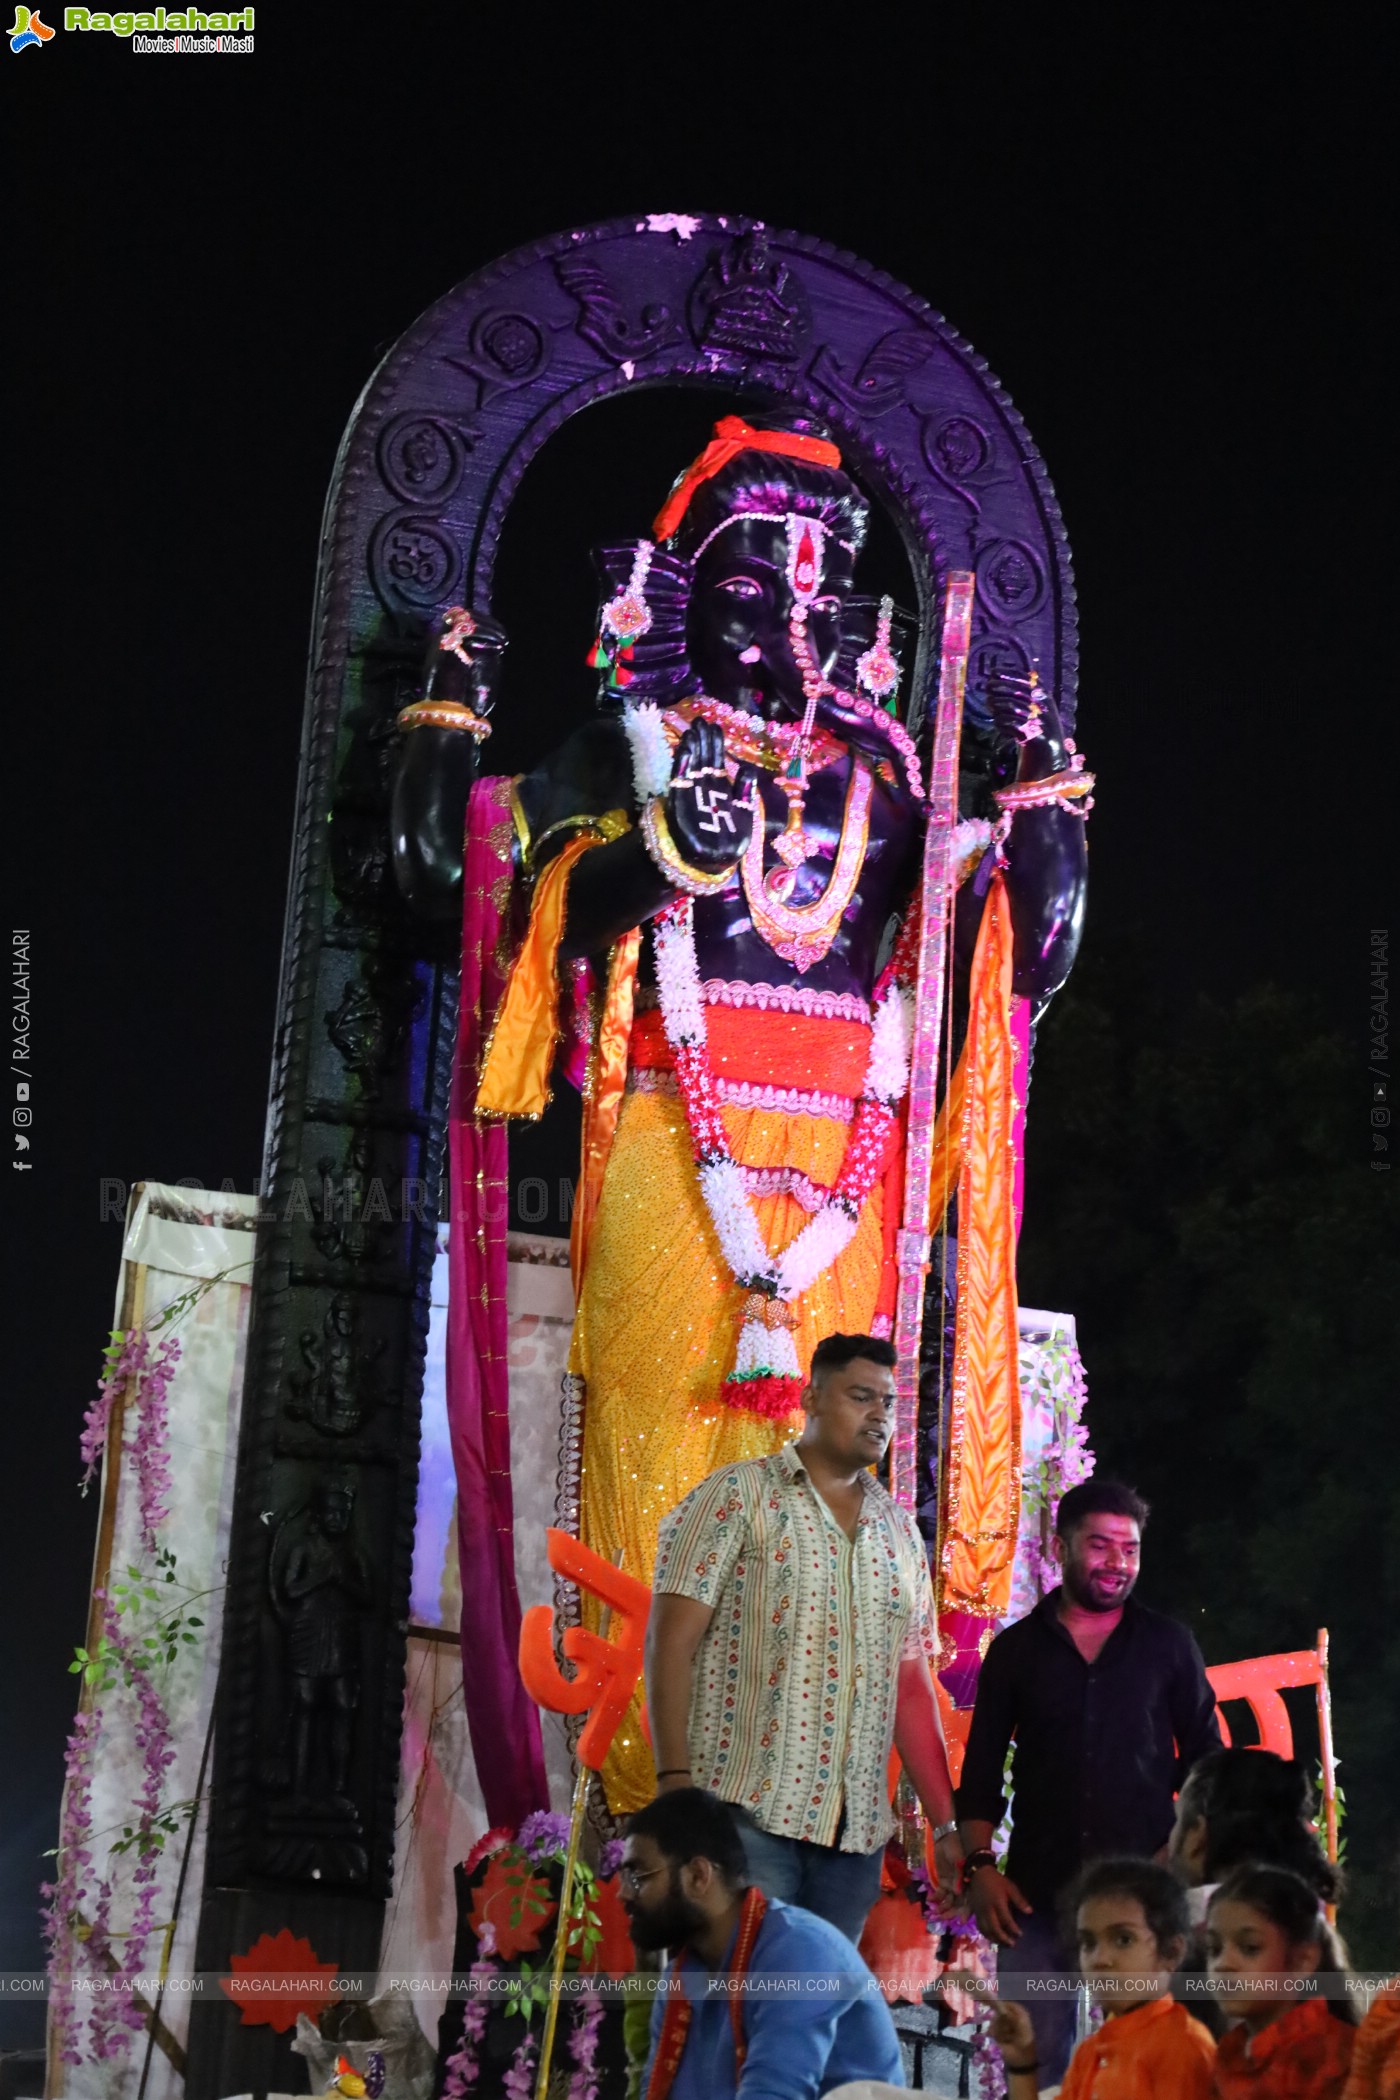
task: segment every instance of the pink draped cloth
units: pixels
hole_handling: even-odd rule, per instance
[[[457,1484],[464,1701],[489,1824],[517,1827],[529,1813],[549,1806],[539,1716],[521,1681],[517,1661],[521,1611],[515,1572],[508,1402],[507,1252],[508,1160],[505,1124],[477,1121],[473,1114],[482,1046],[503,992],[508,959],[501,951],[511,879],[510,782],[490,776],[476,782],[469,801],[465,833],[461,986],[449,1129],[450,1199],[447,1407]]]

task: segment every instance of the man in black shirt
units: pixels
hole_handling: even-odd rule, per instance
[[[1214,1699],[1198,1648],[1186,1629],[1132,1599],[1148,1505],[1121,1482],[1091,1479],[1061,1498],[1053,1547],[1063,1584],[992,1641],[982,1665],[958,1794],[966,1887],[982,1930],[1003,1948],[1002,1973],[1071,1972],[1072,1956],[1062,1940],[1057,1905],[1082,1865],[1100,1855],[1154,1856],[1165,1844],[1174,1820],[1173,1797],[1187,1769],[1220,1742]],[[1068,1997],[1031,1999],[1040,2082],[1054,2085],[1062,2076],[1073,2040],[1074,2002]],[[1013,1824],[1003,1874],[988,1848],[1007,1806],[1002,1786],[1006,1754],[1012,1741]]]

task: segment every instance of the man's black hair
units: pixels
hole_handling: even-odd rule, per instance
[[[666,1858],[680,1866],[699,1856],[709,1860],[732,1888],[746,1887],[749,1879],[746,1857],[738,1826],[731,1808],[717,1797],[699,1788],[684,1788],[660,1794],[630,1818],[627,1835],[649,1837]]]
[[[1107,1858],[1089,1864],[1075,1883],[1069,1905],[1070,1921],[1084,1902],[1106,1897],[1123,1897],[1139,1902],[1147,1926],[1163,1956],[1172,1941],[1186,1942],[1191,1926],[1185,1889],[1167,1867],[1139,1858]]]
[[[1059,1504],[1055,1526],[1057,1534],[1067,1540],[1086,1518],[1095,1514],[1110,1514],[1129,1518],[1136,1522],[1140,1531],[1145,1529],[1150,1511],[1148,1503],[1132,1488],[1115,1478],[1094,1476],[1066,1492]]]
[[[895,1346],[890,1339],[858,1334],[833,1333],[820,1340],[812,1353],[811,1376],[814,1381],[822,1371],[843,1369],[856,1360],[866,1360],[884,1369],[894,1369],[897,1361]]]

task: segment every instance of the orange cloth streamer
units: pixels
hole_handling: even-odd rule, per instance
[[[763,451],[834,469],[841,467],[841,451],[830,442],[801,434],[755,430],[739,416],[727,416],[716,423],[710,444],[678,479],[652,526],[656,540],[666,539],[676,530],[697,487],[720,472],[737,454],[747,450]]]
[[[956,1320],[940,1608],[997,1617],[1007,1609],[1021,1498],[1020,1402],[1015,1264],[1013,1039],[1009,1020],[1013,938],[1009,904],[999,872],[989,890],[973,961],[962,1122]]]
[[[483,1062],[476,1104],[476,1114],[539,1118],[550,1100],[550,1079],[559,1033],[557,959],[565,922],[568,880],[579,857],[599,842],[599,834],[587,830],[571,839],[549,863],[536,885],[527,933],[512,968]]]
[[[633,928],[614,944],[610,958],[607,986],[595,1044],[590,1057],[584,1092],[580,1181],[571,1222],[570,1257],[576,1303],[581,1290],[589,1240],[625,1089],[632,1024],[635,983],[641,936],[640,928]]]
[[[530,1609],[522,1620],[519,1651],[520,1676],[531,1698],[551,1712],[590,1714],[577,1742],[577,1758],[592,1771],[600,1768],[641,1675],[651,1592],[648,1586],[602,1558],[565,1532],[551,1527],[547,1532],[548,1560],[556,1571],[601,1600],[611,1610],[610,1639],[580,1626],[567,1629],[561,1637],[562,1655],[576,1666],[572,1680],[564,1676],[555,1661],[552,1611],[546,1604]]]
[[[935,1235],[941,1230],[953,1188],[958,1184],[962,1169],[967,1058],[966,1042],[937,1115],[931,1154],[929,1188],[929,1232]]]

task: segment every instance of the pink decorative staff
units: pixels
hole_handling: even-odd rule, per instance
[[[896,1313],[896,1422],[891,1461],[891,1487],[901,1506],[912,1510],[916,1497],[919,1360],[925,1283],[930,1261],[929,1211],[933,1146],[938,1100],[940,1034],[945,993],[954,872],[952,841],[958,818],[958,761],[975,580],[973,572],[952,571],[948,580],[941,637],[940,667],[920,902],[921,911],[902,1224],[898,1242],[899,1280]]]

